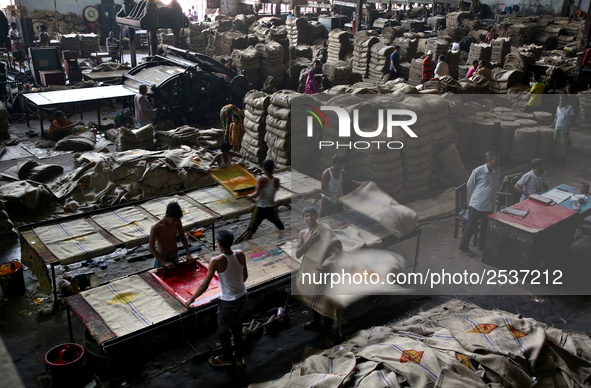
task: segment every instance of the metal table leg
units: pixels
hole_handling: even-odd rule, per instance
[[[55,310],[58,304],[58,299],[56,282],[55,271],[55,265],[51,263],[52,277],[53,288],[54,302],[53,309]]]
[[[25,114],[27,125],[27,127],[30,127],[30,123],[29,119],[28,110],[29,104],[26,99],[22,98],[25,100]]]
[[[417,241],[415,255],[413,270],[413,272],[417,272],[416,271],[418,264],[419,247],[420,241],[420,237],[422,233],[422,229],[419,229],[417,237]]]
[[[41,109],[39,107],[38,111],[40,123],[41,137],[44,138],[44,133],[43,118],[41,113]]]
[[[101,130],[101,126],[100,109],[100,101],[98,101],[97,104],[97,122],[98,120],[97,129],[100,130]]]

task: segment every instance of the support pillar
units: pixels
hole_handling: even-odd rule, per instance
[[[135,29],[133,28],[129,28],[129,35],[130,43],[129,41],[130,47],[130,56],[131,66],[133,67],[137,66],[136,47]]]
[[[360,31],[361,21],[363,8],[362,7],[363,0],[357,0],[356,11],[356,17],[354,21],[354,30],[355,32]]]
[[[174,46],[178,48],[181,48],[180,39],[180,29],[173,29],[173,36]]]
[[[157,34],[157,30],[155,31],[148,31],[149,47],[149,56],[154,56],[157,54],[158,40]]]

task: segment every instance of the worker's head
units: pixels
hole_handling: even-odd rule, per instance
[[[109,32],[109,37],[112,38],[114,37],[114,32],[112,31]]]
[[[226,65],[232,65],[233,61],[230,57],[229,59],[227,59]]]
[[[234,235],[230,232],[226,230],[220,230],[217,235],[217,242],[220,249],[229,249],[232,247],[234,240]]]
[[[316,223],[318,217],[318,213],[316,208],[311,206],[308,206],[303,209],[302,213],[304,220],[308,227],[313,227]]]
[[[38,26],[38,28],[41,32],[45,32],[47,31],[47,27],[43,24],[42,24]]]
[[[561,107],[568,105],[569,99],[568,95],[561,95],[559,98],[559,103]]]
[[[11,28],[15,29],[17,28],[17,24],[15,22],[11,22],[10,24]]]
[[[426,57],[432,58],[433,54],[432,50],[428,50],[426,55],[428,56]]]
[[[222,142],[221,149],[222,153],[228,153],[232,148],[232,147],[229,142],[224,142],[223,144]]]
[[[63,112],[58,110],[54,114],[54,119],[61,123],[61,122],[65,120],[66,118]]]
[[[484,60],[480,60],[478,64],[479,68],[483,68],[486,67],[485,62]]]
[[[139,93],[143,95],[147,94],[147,86],[142,84],[142,85],[139,86]]]
[[[315,61],[314,59],[313,66],[315,68],[320,68],[321,66],[321,61],[317,59]]]
[[[544,173],[544,168],[545,166],[541,158],[535,158],[537,159],[533,159],[531,163],[532,169],[534,172],[539,173]]]
[[[445,61],[445,57],[443,54],[439,56],[439,61]]]
[[[272,174],[274,170],[275,166],[274,160],[268,159],[263,162],[262,166],[265,172]]]
[[[339,168],[343,168],[344,167],[345,159],[343,155],[336,153],[338,154],[334,154],[331,158],[331,160],[333,167]]]
[[[165,215],[169,218],[176,219],[181,219],[183,216],[183,212],[178,202],[174,201],[170,202],[167,206]]]
[[[541,77],[540,73],[533,73],[533,80],[537,82],[539,82],[541,79]]]
[[[498,166],[500,163],[500,155],[497,151],[491,150],[490,150],[486,152],[485,157],[486,163],[492,166]]]
[[[239,115],[235,114],[233,115],[232,116],[232,122],[237,123],[241,122],[240,121],[240,119]]]
[[[473,67],[476,67],[474,68],[478,67],[479,63],[479,60],[473,60],[472,65],[473,63]]]
[[[566,93],[569,94],[576,94],[576,89],[574,85],[572,84],[568,84],[566,88]]]
[[[490,32],[493,33],[495,32],[495,29],[493,28],[491,28]]]
[[[401,47],[399,45],[395,45],[397,46],[394,46],[394,51],[399,52],[399,51]]]

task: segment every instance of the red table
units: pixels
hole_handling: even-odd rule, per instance
[[[510,207],[511,209],[527,211],[527,216],[521,217],[505,213],[498,212],[489,216],[489,223],[486,244],[483,254],[483,262],[504,269],[536,269],[539,265],[541,260],[548,262],[559,259],[569,252],[573,241],[577,218],[577,212],[559,205],[550,206],[528,199]]]

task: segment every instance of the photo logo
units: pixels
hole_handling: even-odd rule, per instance
[[[338,120],[338,138],[351,138],[351,124],[356,135],[360,137],[369,139],[377,137],[381,135],[385,127],[387,138],[393,137],[393,127],[400,127],[410,138],[416,138],[419,136],[409,127],[417,122],[417,114],[411,110],[403,109],[377,109],[378,126],[377,129],[370,131],[365,131],[360,128],[359,119],[359,113],[358,109],[353,109],[353,120],[344,108],[335,106],[321,106],[319,109],[310,105],[304,105],[307,109],[303,109],[310,114],[307,118],[307,137],[313,137],[314,131],[314,118],[322,128],[329,127],[328,121],[322,111],[331,111],[337,114]],[[385,143],[388,148],[393,149],[399,149],[403,148],[403,143],[399,141],[393,141],[389,142],[381,141],[361,141],[352,143],[336,143],[336,148],[346,148],[365,149],[370,148],[371,143],[377,144],[378,149],[381,143]],[[335,142],[331,141],[319,141],[319,148],[335,146]],[[410,119],[400,119],[408,117]]]

